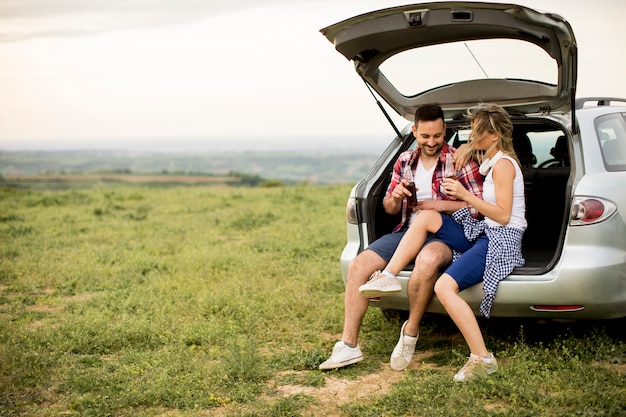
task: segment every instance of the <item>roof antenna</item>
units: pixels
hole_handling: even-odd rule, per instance
[[[378,106],[385,116],[397,135],[398,138],[401,138],[402,136],[400,132],[393,122],[386,110],[384,108],[382,104],[378,99],[374,93],[371,87],[363,77],[362,78],[362,79],[366,85],[367,88],[370,92],[374,98]]]

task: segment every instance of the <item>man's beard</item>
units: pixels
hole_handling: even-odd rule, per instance
[[[434,156],[438,154],[443,146],[429,147],[422,145],[421,147],[420,145],[421,152],[427,156]]]

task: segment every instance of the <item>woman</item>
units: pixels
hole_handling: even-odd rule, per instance
[[[421,211],[405,235],[385,270],[377,275],[397,275],[417,254],[429,232],[455,250],[455,260],[436,282],[434,290],[440,301],[465,338],[471,353],[468,362],[453,378],[457,381],[465,381],[481,369],[486,375],[497,371],[497,361],[487,349],[475,316],[469,305],[459,296],[459,292],[484,280],[485,297],[480,306],[481,313],[488,318],[498,282],[505,277],[515,268],[524,264],[521,252],[521,238],[526,227],[523,177],[512,143],[512,123],[506,111],[496,104],[481,104],[467,110],[467,116],[471,124],[470,151],[484,151],[480,174],[486,175],[483,191],[483,199],[478,198],[463,187],[456,179],[448,178],[443,182],[446,194],[463,201],[477,210],[486,218],[482,222],[472,218],[467,207],[455,212],[452,217],[433,211]]]

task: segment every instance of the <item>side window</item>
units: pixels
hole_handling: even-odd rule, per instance
[[[595,130],[599,141],[605,167],[609,171],[626,171],[626,114],[619,113],[615,113],[597,118],[595,122]]]
[[[529,131],[527,134],[532,144],[533,152],[536,158],[536,168],[562,167],[570,165],[569,150],[565,133],[560,130],[546,130],[544,131]]]

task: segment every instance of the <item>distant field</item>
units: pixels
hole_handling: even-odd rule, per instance
[[[125,185],[134,186],[139,185],[157,187],[188,186],[242,186],[242,178],[231,176],[191,175],[135,175],[131,174],[103,175],[85,175],[36,175],[0,177],[0,186],[17,189],[46,190],[61,190],[121,187]],[[259,184],[261,179],[256,179]]]
[[[170,183],[193,184],[209,184],[224,183],[231,184],[240,182],[240,179],[235,177],[193,175],[195,176],[167,175],[123,175],[40,175],[18,176],[7,176],[2,179],[7,182],[117,182],[140,183]]]

